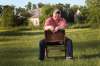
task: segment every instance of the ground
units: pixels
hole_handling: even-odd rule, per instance
[[[51,58],[46,58],[45,61],[42,62],[38,60],[39,52],[39,44],[38,44],[40,40],[44,37],[43,32],[43,30],[27,31],[1,31],[0,34],[0,66],[67,66],[65,65],[70,66],[99,66],[100,64],[100,33],[99,29],[69,29],[67,30],[66,28],[66,35],[73,40],[74,50],[74,58],[76,59],[72,60],[66,60],[61,57],[60,58],[60,54],[62,57],[62,53],[59,51],[58,50],[55,54],[55,52],[51,52],[49,56],[51,56]],[[52,57],[53,54],[56,57]],[[57,58],[56,56],[59,54],[59,55]]]

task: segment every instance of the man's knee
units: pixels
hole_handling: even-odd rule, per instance
[[[72,48],[73,45],[72,40],[70,38],[66,38],[66,42],[65,40],[67,46],[71,46]]]
[[[40,40],[40,41],[39,45],[42,46],[46,45],[45,44],[45,39],[44,39]]]
[[[71,42],[72,44],[72,40],[70,38],[66,37],[66,41],[68,42]]]

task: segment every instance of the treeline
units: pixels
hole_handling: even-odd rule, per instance
[[[70,4],[60,4],[62,3],[56,4],[52,4],[54,5],[48,4],[38,3],[37,5],[35,4],[30,3],[32,2],[28,2],[25,7],[26,8],[20,8],[22,7],[17,8],[13,6],[6,5],[4,6],[0,5],[0,27],[9,27],[20,26],[24,26],[22,25],[28,26],[28,18],[32,16],[33,15],[29,14],[30,9],[31,10],[35,10],[33,9],[39,8],[41,12],[40,15],[40,23],[42,27],[44,23],[44,22],[47,17],[52,16],[52,14],[53,10],[57,8],[61,10],[62,12],[62,17],[64,17],[71,26],[72,27],[74,28],[95,27],[95,28],[100,27],[100,11],[99,13],[100,9],[100,0],[86,0],[86,5],[82,6],[75,5],[71,6]],[[76,13],[79,9],[80,13],[78,16],[76,16]]]
[[[100,11],[99,13],[100,9],[100,0],[86,0],[86,5],[82,6],[75,5],[71,6],[69,5],[71,4],[62,4],[58,3],[60,4],[51,5],[47,4],[46,6],[46,4],[42,5],[41,9],[42,13],[41,17],[40,15],[41,22],[45,22],[44,21],[47,17],[52,15],[52,13],[53,9],[58,8],[62,11],[62,17],[63,17],[67,20],[69,24],[73,24],[72,25],[71,27],[74,28],[85,28],[89,27],[96,28],[100,27]],[[76,14],[79,9],[80,13],[78,16]]]
[[[20,8],[16,8],[13,6],[6,5],[4,6],[0,6],[0,27],[11,27],[20,26],[27,25],[27,18],[30,16],[27,10],[24,8],[18,7]]]
[[[41,21],[39,22],[44,22],[47,17],[52,16],[52,13],[54,9],[60,9],[62,14],[62,17],[66,19],[68,23],[74,24],[78,23],[79,24],[86,22],[83,20],[86,20],[87,16],[86,14],[87,13],[81,14],[85,11],[83,10],[87,8],[84,6],[80,6],[76,5],[70,6],[70,4],[64,4],[58,3],[60,4],[51,5],[47,4],[46,6],[46,4],[41,7],[41,11],[42,13],[40,17],[40,19]],[[79,15],[79,19],[77,19],[81,21],[75,21],[75,15],[77,11],[78,10],[82,13],[80,14]],[[78,18],[78,17],[77,16],[77,18]]]

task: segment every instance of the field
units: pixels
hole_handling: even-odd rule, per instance
[[[46,58],[45,61],[42,62],[38,60],[39,52],[39,44],[38,44],[40,40],[44,37],[43,34],[43,30],[29,31],[1,31],[0,34],[0,66],[100,66],[100,30],[98,29],[69,29],[67,30],[66,31],[66,35],[73,40],[74,52],[74,60],[66,60],[61,57],[60,56],[61,52],[58,51],[59,56],[57,58],[56,55],[58,55],[54,52],[50,52],[52,53],[48,56],[51,56],[51,58]],[[56,57],[52,57],[53,54]]]

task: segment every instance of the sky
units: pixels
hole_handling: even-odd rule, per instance
[[[50,4],[54,4],[61,3],[65,4],[68,3],[66,4],[77,5],[85,5],[85,0],[0,0],[0,5],[13,5],[17,7],[23,7],[29,2],[33,2],[31,3],[36,4],[40,2],[47,4],[49,3]]]

